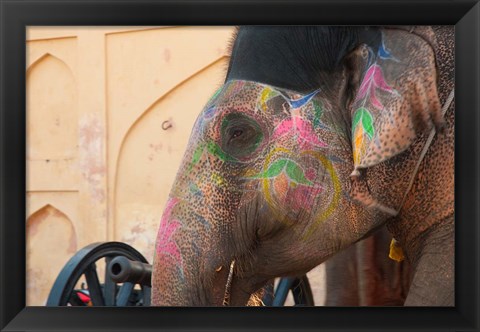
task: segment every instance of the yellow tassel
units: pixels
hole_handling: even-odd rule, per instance
[[[393,238],[390,244],[389,258],[395,261],[400,262],[404,260],[405,258],[403,251],[398,241]]]

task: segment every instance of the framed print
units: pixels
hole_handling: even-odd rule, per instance
[[[1,331],[34,330],[211,330],[246,329],[267,330],[452,330],[473,331],[478,329],[478,217],[479,5],[476,1],[386,2],[212,2],[46,1],[24,2],[3,0],[1,50],[1,217]],[[312,52],[312,44],[330,52]],[[436,139],[449,139],[448,148]]]

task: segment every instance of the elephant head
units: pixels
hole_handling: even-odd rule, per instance
[[[451,156],[442,156],[442,165],[435,170],[443,175],[431,174],[417,164],[426,136],[433,128],[442,129],[424,162],[435,162],[436,150],[454,148],[450,130],[454,124],[444,121],[439,97],[434,35],[431,28],[418,28],[415,35],[402,29],[330,27],[250,27],[240,29],[236,36],[226,82],[208,102],[198,117],[162,217],[155,250],[152,303],[158,305],[244,305],[255,292],[272,278],[305,273],[336,253],[365,237],[388,222],[394,235],[404,248],[415,269],[422,270],[423,244],[433,229],[450,229],[447,225],[453,221],[453,167],[448,161]],[[405,220],[418,212],[425,220]],[[430,186],[440,182],[444,185],[441,189]],[[415,199],[427,199],[420,207]]]

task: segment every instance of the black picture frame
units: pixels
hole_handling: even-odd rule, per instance
[[[162,331],[177,330],[273,330],[372,331],[478,331],[479,327],[479,206],[479,136],[480,4],[476,1],[369,1],[341,0],[333,1],[279,0],[265,1],[189,0],[167,1],[101,0],[97,1],[13,0],[0,0],[1,49],[0,86],[1,109],[0,116],[0,173],[1,177],[0,208],[0,331],[126,330],[130,331],[157,330]],[[379,307],[345,308],[323,307],[301,308],[131,308],[25,307],[25,104],[25,54],[26,26],[36,25],[241,25],[245,24],[330,25],[421,25],[450,24],[456,26],[456,146],[455,158],[456,232],[456,307],[435,308],[423,307]]]

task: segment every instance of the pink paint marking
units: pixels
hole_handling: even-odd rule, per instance
[[[317,170],[315,168],[311,167],[305,171],[305,177],[310,181],[314,181],[317,175]]]
[[[292,119],[288,119],[284,120],[278,125],[273,134],[272,138],[275,139],[285,135],[293,129],[294,124]]]
[[[304,141],[303,145],[309,144],[320,147],[326,147],[327,145],[317,137],[313,129],[312,125],[308,122],[299,117],[297,118],[296,119],[296,127],[298,131],[299,135],[299,139],[300,138]]]
[[[319,147],[326,147],[327,145],[317,137],[313,129],[312,125],[308,122],[297,116],[294,116],[290,119],[286,119],[281,122],[274,131],[272,138],[275,140],[286,135],[290,133],[296,135],[298,143],[302,148],[307,148],[313,145]]]
[[[395,90],[386,83],[381,67],[375,64],[370,66],[366,73],[359,90],[356,100],[364,99],[368,94],[370,98],[370,102],[376,109],[383,110],[383,105],[378,99],[375,94],[376,88],[386,92],[393,93]]]
[[[176,219],[171,220],[171,215],[172,211],[175,206],[180,200],[176,198],[170,198],[168,202],[165,210],[163,214],[158,233],[157,238],[156,249],[156,253],[164,260],[170,261],[170,263],[180,265],[181,271],[183,271],[183,262],[181,254],[177,244],[173,238],[174,234],[181,225],[181,223]]]
[[[290,188],[286,196],[284,204],[297,212],[301,209],[311,210],[312,203],[315,202],[316,198],[320,195],[324,188],[319,185],[312,187],[307,186],[303,185],[299,185],[294,188]]]

